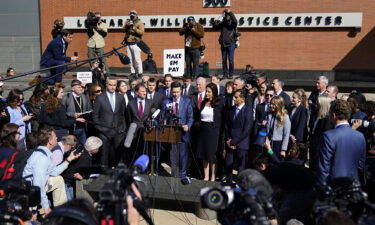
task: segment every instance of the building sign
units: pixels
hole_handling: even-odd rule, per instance
[[[362,13],[296,13],[294,14],[235,14],[238,21],[238,28],[309,28],[358,27],[362,27]],[[221,14],[211,14],[207,15],[154,15],[139,16],[140,20],[145,23],[145,28],[157,29],[176,28],[181,28],[186,21],[187,16],[194,16],[196,21],[203,25],[206,28],[211,28],[214,20],[220,18]],[[126,16],[102,16],[109,29],[122,29],[126,21],[130,17]],[[84,24],[86,17],[64,17],[65,28],[70,29],[85,29]]]
[[[226,7],[230,7],[230,0],[202,0],[203,4],[203,7],[206,8],[211,8]]]
[[[182,77],[184,73],[185,54],[185,50],[183,49],[165,49],[164,52],[164,74],[172,74],[173,77]]]

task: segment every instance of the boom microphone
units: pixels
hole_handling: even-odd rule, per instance
[[[124,144],[124,145],[126,148],[130,148],[132,142],[134,138],[135,133],[137,129],[137,124],[135,123],[131,123],[127,133],[126,138]]]

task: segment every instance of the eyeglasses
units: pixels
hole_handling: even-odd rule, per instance
[[[98,90],[96,90],[95,93],[101,93],[103,91],[100,89]]]
[[[23,98],[21,98],[20,97],[19,102],[21,102],[25,99]]]
[[[273,97],[275,95],[269,94],[264,95],[267,97]]]
[[[21,132],[16,132],[16,134],[21,135]]]

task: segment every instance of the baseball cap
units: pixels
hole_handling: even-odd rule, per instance
[[[130,10],[130,15],[137,15],[137,11],[133,10],[131,12]]]
[[[188,21],[193,20],[194,21],[195,20],[193,16],[189,16],[187,19]]]

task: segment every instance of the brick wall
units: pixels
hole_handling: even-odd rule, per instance
[[[318,0],[314,1],[302,0],[232,0],[231,10],[236,13],[323,13],[346,12],[363,12],[363,24],[361,32],[354,37],[349,37],[349,29],[247,29],[241,30],[241,46],[235,51],[235,68],[242,68],[247,64],[252,64],[257,68],[287,70],[341,70],[350,69],[375,70],[375,44],[374,26],[375,22],[375,0],[356,1],[352,0]],[[202,8],[202,0],[82,0],[78,1],[72,0],[58,1],[40,0],[41,14],[42,48],[46,46],[51,39],[50,31],[54,20],[66,16],[85,16],[88,11],[99,11],[104,15],[119,16],[128,15],[130,10],[136,9],[139,15],[193,14],[208,14],[221,13],[223,9]],[[162,59],[163,49],[170,48],[183,48],[183,37],[179,36],[177,30],[147,30],[143,38],[152,48],[158,67],[162,67]],[[207,29],[204,40],[207,48],[205,58],[213,69],[216,63],[221,61],[221,55],[218,42],[219,33]],[[84,31],[74,33],[74,40],[68,50],[68,55],[72,55],[74,51],[78,51],[81,59],[87,55],[86,43],[87,35]],[[111,31],[106,39],[106,50],[109,51],[113,47],[117,47],[123,38],[123,33],[116,31]],[[122,66],[116,57],[111,57],[109,60],[110,66]]]

